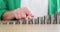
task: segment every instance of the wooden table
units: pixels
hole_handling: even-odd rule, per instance
[[[16,25],[13,24],[9,24],[11,25],[7,24],[9,25],[3,24],[1,25],[0,23],[0,32],[60,32],[59,29],[60,31],[60,24],[14,24]]]

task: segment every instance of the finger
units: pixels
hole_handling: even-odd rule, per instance
[[[28,19],[32,19],[32,17],[31,16],[27,16]]]
[[[26,19],[26,15],[23,11],[21,14],[21,18]]]
[[[18,19],[21,19],[21,14],[22,13],[18,12]]]
[[[26,13],[27,16],[33,17],[35,16],[31,14],[33,13],[28,12],[30,13]]]
[[[33,16],[31,12],[32,11],[28,11],[30,10],[26,8],[25,10],[27,15]]]
[[[18,12],[16,12],[16,10],[13,12],[16,19],[18,19]]]

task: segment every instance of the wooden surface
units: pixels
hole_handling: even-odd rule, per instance
[[[38,24],[18,24],[12,25],[14,24],[7,25],[5,24],[1,25],[0,23],[0,32],[60,32],[59,29],[60,31],[60,25],[58,24],[40,24],[42,25]]]

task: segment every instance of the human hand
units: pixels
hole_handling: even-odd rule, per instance
[[[14,15],[16,19],[31,19],[33,16],[31,12],[30,10],[29,12],[29,9],[25,7],[21,7],[23,8],[19,8],[13,11]]]

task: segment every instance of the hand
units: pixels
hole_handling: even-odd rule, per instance
[[[29,9],[25,7],[21,7],[23,8],[19,8],[13,11],[14,15],[16,19],[31,19],[33,16],[31,12],[30,10],[29,12]]]
[[[32,14],[30,10],[29,12],[29,9],[25,7],[21,8],[19,8],[13,11],[8,11],[4,13],[2,18],[4,19],[2,20],[10,20],[15,18],[18,19],[31,19],[33,15]]]

